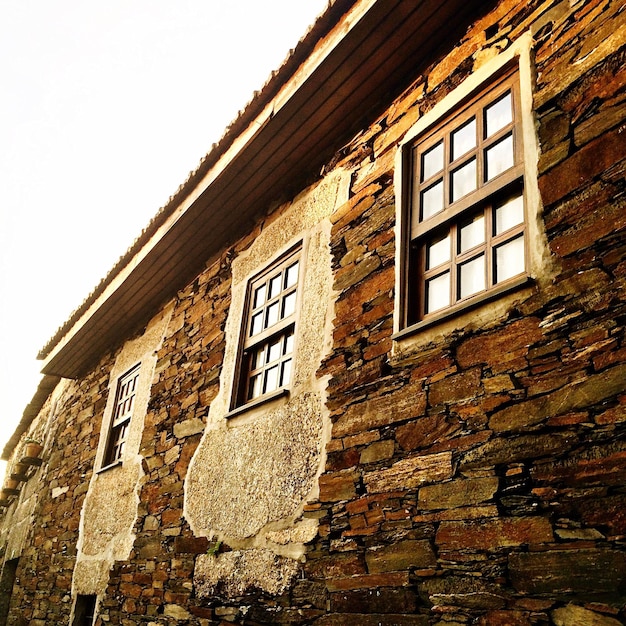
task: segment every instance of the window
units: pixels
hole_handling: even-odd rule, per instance
[[[139,364],[132,368],[132,369],[122,376],[118,380],[110,431],[103,463],[104,467],[115,463],[121,461],[124,447],[127,438],[130,421],[132,416],[139,372]]]
[[[298,287],[300,276],[300,248],[281,258],[268,269],[249,282],[243,324],[241,356],[233,408],[239,407],[258,399],[273,397],[276,393],[284,391],[291,383],[294,346],[294,337],[298,299]]]
[[[96,603],[96,595],[78,595],[76,600],[74,616],[72,623],[72,626],[92,626],[94,620]]]
[[[518,72],[509,71],[417,137],[407,152],[409,177],[404,186],[410,191],[408,211],[410,217],[407,231],[408,249],[405,284],[404,325],[427,324],[525,282],[528,274],[527,231],[524,195],[524,169]]]

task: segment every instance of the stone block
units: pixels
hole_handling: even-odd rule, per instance
[[[360,455],[360,464],[366,464],[373,463],[381,460],[385,460],[393,457],[395,445],[393,440],[384,440],[373,443],[363,450]]]
[[[531,594],[545,594],[562,598],[570,597],[588,601],[608,597],[615,601],[625,602],[626,596],[626,554],[610,549],[595,549],[593,550],[557,550],[541,552],[515,553],[509,556],[509,568],[512,584],[516,591]]]
[[[396,439],[403,450],[409,451],[421,448],[426,448],[445,439],[449,438],[461,429],[461,424],[455,419],[442,414],[435,414],[415,420],[407,424],[399,426],[396,430]]]
[[[570,435],[563,433],[556,433],[535,436],[529,435],[507,438],[493,439],[469,451],[460,461],[461,470],[480,467],[486,467],[523,461],[529,459],[540,458],[568,451],[575,443]]]
[[[539,325],[540,320],[535,317],[528,317],[509,324],[496,330],[470,338],[460,344],[457,350],[457,358],[459,365],[463,368],[468,368],[478,364],[495,365],[505,360],[508,353],[515,353],[521,350],[526,350],[535,343],[541,340],[543,335]]]
[[[412,590],[405,588],[383,588],[376,590],[358,590],[332,593],[330,599],[330,611],[337,613],[362,613],[366,614],[377,613],[394,613],[403,614],[415,612],[417,605],[415,594]]]
[[[322,502],[332,502],[344,500],[349,500],[356,495],[355,483],[357,479],[355,472],[337,472],[335,473],[322,475],[319,480],[320,491],[319,500]]]
[[[368,570],[371,573],[392,572],[417,568],[422,569],[436,566],[436,557],[429,540],[404,540],[385,546],[380,546],[368,549],[365,556]]]
[[[551,614],[555,626],[620,626],[622,622],[609,616],[604,615],[573,604],[569,604],[566,606],[555,609]]]
[[[481,380],[480,368],[475,368],[468,371],[452,375],[445,378],[430,385],[428,396],[428,401],[431,406],[436,406],[442,404],[453,404],[458,402],[476,397],[479,393]]]
[[[498,489],[499,479],[495,477],[487,477],[483,478],[459,479],[447,482],[423,487],[419,490],[418,507],[425,510],[442,509],[448,509],[476,505],[492,498]]]
[[[526,545],[541,544],[553,541],[552,527],[547,519],[540,517],[521,517],[519,518],[505,518],[476,521],[445,521],[441,523],[437,532],[435,542],[439,550],[451,551],[476,550],[486,550],[491,551],[511,547]]]
[[[396,490],[411,490],[423,485],[451,478],[453,473],[451,452],[443,452],[438,454],[418,455],[398,461],[388,468],[368,473],[363,477],[368,493],[378,493]]]
[[[206,552],[209,546],[209,540],[205,537],[176,537],[174,544],[174,551],[179,554],[189,553],[190,554],[202,554]]]
[[[539,186],[544,205],[547,206],[558,201],[593,181],[595,177],[626,157],[626,143],[621,133],[617,129],[589,143],[570,157],[539,178]]]
[[[327,580],[326,585],[327,589],[331,592],[361,589],[373,589],[381,587],[405,587],[409,585],[409,577],[408,572],[391,572],[389,573],[382,573],[370,574],[345,578]]]
[[[543,463],[533,468],[530,473],[533,479],[541,483],[547,483],[553,486],[560,484],[577,487],[596,485],[613,485],[619,487],[623,486],[626,481],[626,443],[618,441],[604,446],[594,446],[571,458]]]
[[[424,615],[378,614],[338,613],[331,615],[326,615],[322,617],[314,622],[314,626],[428,626],[429,622],[428,616]]]
[[[406,385],[399,390],[368,400],[363,403],[356,404],[349,406],[345,413],[333,424],[333,438],[342,437],[403,421],[423,415],[426,407],[426,395],[420,382]]]

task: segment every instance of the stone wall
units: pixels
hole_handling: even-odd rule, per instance
[[[426,69],[418,66],[402,95],[328,162],[320,188],[336,185],[324,207],[305,201],[316,187],[287,204],[271,208],[243,238],[212,260],[198,277],[178,293],[158,354],[139,449],[142,467],[129,557],[115,559],[98,600],[99,624],[247,624],[527,626],[533,624],[610,626],[626,622],[626,381],[625,167],[626,163],[626,12],[617,0],[519,2],[503,0]],[[428,112],[472,76],[530,35],[539,194],[538,234],[546,246],[534,284],[501,305],[483,308],[464,325],[431,332],[408,345],[395,339],[398,189],[395,183],[398,144]],[[295,237],[293,207],[306,207],[301,228],[317,234],[316,259],[324,259],[328,272],[318,266],[326,319],[315,321],[319,342],[308,363],[301,392],[285,410],[292,420],[313,412],[324,426],[308,439],[306,483],[288,492],[298,496],[279,508],[267,482],[245,483],[251,509],[228,500],[237,479],[227,462],[214,463],[220,450],[217,433],[248,451],[265,414],[241,421],[241,431],[225,426],[232,375],[233,336],[242,308],[241,287],[256,268],[243,269],[253,250],[262,265]],[[90,483],[117,350],[82,380],[61,383],[55,410],[46,405],[32,429],[47,434],[42,466],[3,516],[5,558],[20,558],[8,624],[69,623],[81,510]],[[23,539],[9,539],[6,530],[19,511],[33,521]],[[281,233],[276,244],[262,243],[274,224]],[[258,502],[267,497],[271,514],[257,514]],[[202,491],[212,480],[221,496]]]

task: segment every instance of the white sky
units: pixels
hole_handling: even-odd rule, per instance
[[[34,393],[39,379],[38,351],[111,268],[153,216],[181,184],[273,70],[277,69],[308,27],[326,7],[326,0],[17,0],[0,0],[0,450],[5,444]]]

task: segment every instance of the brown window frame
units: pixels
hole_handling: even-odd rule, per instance
[[[529,278],[528,223],[524,183],[524,158],[519,73],[515,64],[442,117],[412,141],[404,153],[408,175],[403,184],[408,199],[407,208],[406,250],[404,270],[403,328],[416,329],[426,326],[495,297],[527,282]],[[505,245],[521,238],[523,253],[523,269],[499,281],[497,275],[496,253]],[[523,216],[520,222],[500,233],[495,233],[495,209],[512,196],[519,199]],[[459,231],[462,223],[483,213],[484,241],[461,253]],[[486,110],[511,94],[511,120],[487,136],[486,129]],[[463,296],[461,274],[466,263],[482,256],[484,287]],[[512,163],[493,176],[488,176],[488,150],[497,145],[503,145],[510,136]],[[427,290],[431,280],[447,274],[448,301],[428,311]],[[453,197],[453,176],[473,161],[475,169],[474,188],[457,198]],[[453,135],[475,122],[475,145],[459,154],[453,154]],[[445,239],[448,235],[449,258],[429,268],[426,246]],[[426,192],[440,186],[442,209],[422,215],[427,205],[423,200]],[[440,145],[442,153],[442,167],[435,172],[433,168],[422,174],[426,155],[433,154]]]
[[[242,326],[238,361],[230,417],[247,408],[288,393],[293,377],[296,343],[296,330],[301,298],[303,269],[302,245],[299,244],[282,255],[261,272],[248,281]],[[297,266],[297,276],[293,281],[293,266]],[[271,285],[278,285],[277,280],[281,283],[277,291]],[[276,373],[275,385],[272,377]]]
[[[107,440],[106,450],[103,459],[103,468],[118,464],[122,462],[124,448],[128,437],[128,432],[134,409],[141,364],[137,364],[119,377],[117,381],[115,398]]]

